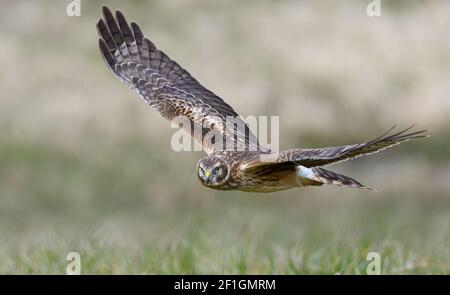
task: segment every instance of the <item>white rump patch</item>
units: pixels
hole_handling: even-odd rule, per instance
[[[309,168],[299,165],[300,166],[296,166],[297,171],[297,175],[300,177],[308,178],[309,179],[314,180],[315,178],[313,170],[310,168]]]

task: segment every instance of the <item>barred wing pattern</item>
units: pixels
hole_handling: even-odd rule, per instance
[[[388,135],[396,126],[394,126],[382,135],[368,142],[359,144],[349,145],[334,147],[311,149],[294,149],[281,152],[279,158],[278,162],[290,162],[307,167],[311,167],[324,166],[348,160],[375,153],[390,147],[394,146],[411,139],[425,137],[429,136],[425,134],[426,130],[423,130],[407,133],[414,125],[394,134]]]
[[[280,152],[277,158],[272,161],[262,161],[258,157],[240,167],[240,173],[243,178],[252,179],[259,179],[263,178],[267,181],[273,180],[270,176],[276,175],[288,171],[296,171],[298,174],[298,169],[302,167],[310,168],[310,174],[307,178],[316,181],[316,184],[307,184],[314,185],[326,183],[354,187],[370,189],[352,178],[347,176],[320,168],[324,166],[375,153],[382,150],[399,144],[405,141],[416,138],[427,137],[424,130],[407,133],[414,125],[395,134],[388,135],[395,127],[395,126],[382,135],[370,141],[365,143],[335,147],[312,149],[295,149]]]
[[[144,37],[138,25],[131,21],[131,28],[120,11],[116,11],[115,17],[107,7],[103,7],[103,19],[98,20],[97,27],[100,38],[99,46],[103,59],[119,80],[131,88],[136,90],[145,101],[167,119],[172,120],[178,116],[184,116],[189,119],[191,126],[184,126],[201,145],[208,155],[216,151],[217,146],[208,141],[203,140],[204,135],[210,131],[222,137],[223,143],[231,143],[234,149],[243,150],[259,150],[260,148],[256,138],[245,123],[233,109],[219,97],[204,87],[182,67],[160,50],[148,39]],[[232,116],[235,121],[232,130],[227,125],[225,120]],[[194,130],[202,131],[194,133]]]

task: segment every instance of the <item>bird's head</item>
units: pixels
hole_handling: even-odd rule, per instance
[[[227,180],[228,176],[228,167],[226,163],[221,159],[217,157],[206,157],[199,160],[197,166],[197,174],[199,179],[202,184],[208,187],[216,187],[222,185]]]

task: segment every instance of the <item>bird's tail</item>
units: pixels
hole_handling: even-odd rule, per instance
[[[307,168],[303,166],[298,166],[298,171],[300,179],[303,185],[314,185],[331,184],[353,188],[373,190],[372,188],[367,187],[354,179],[350,177],[333,172],[320,167]]]

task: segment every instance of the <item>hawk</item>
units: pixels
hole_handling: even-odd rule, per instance
[[[319,186],[323,184],[333,184],[347,187],[370,189],[354,179],[325,169],[324,166],[375,153],[411,139],[425,137],[426,130],[410,131],[414,125],[399,132],[392,132],[395,126],[381,136],[364,143],[333,147],[310,149],[293,149],[275,153],[259,144],[257,138],[230,105],[202,85],[187,71],[155,46],[149,39],[145,38],[139,26],[132,21],[129,25],[121,11],[116,11],[114,15],[107,7],[103,7],[103,17],[96,23],[99,36],[99,48],[104,61],[118,79],[131,88],[136,90],[143,99],[166,119],[173,120],[179,116],[183,116],[192,124],[188,130],[194,139],[200,143],[207,156],[197,162],[197,176],[203,185],[213,189],[224,190],[236,190],[252,192],[271,192],[305,186]],[[231,148],[223,148],[212,141],[204,140],[204,136],[209,132],[213,132],[232,144]],[[230,117],[235,118],[235,124],[231,128],[224,122]],[[201,132],[193,132],[192,125],[201,127]],[[270,161],[262,160],[263,156],[272,156]]]

